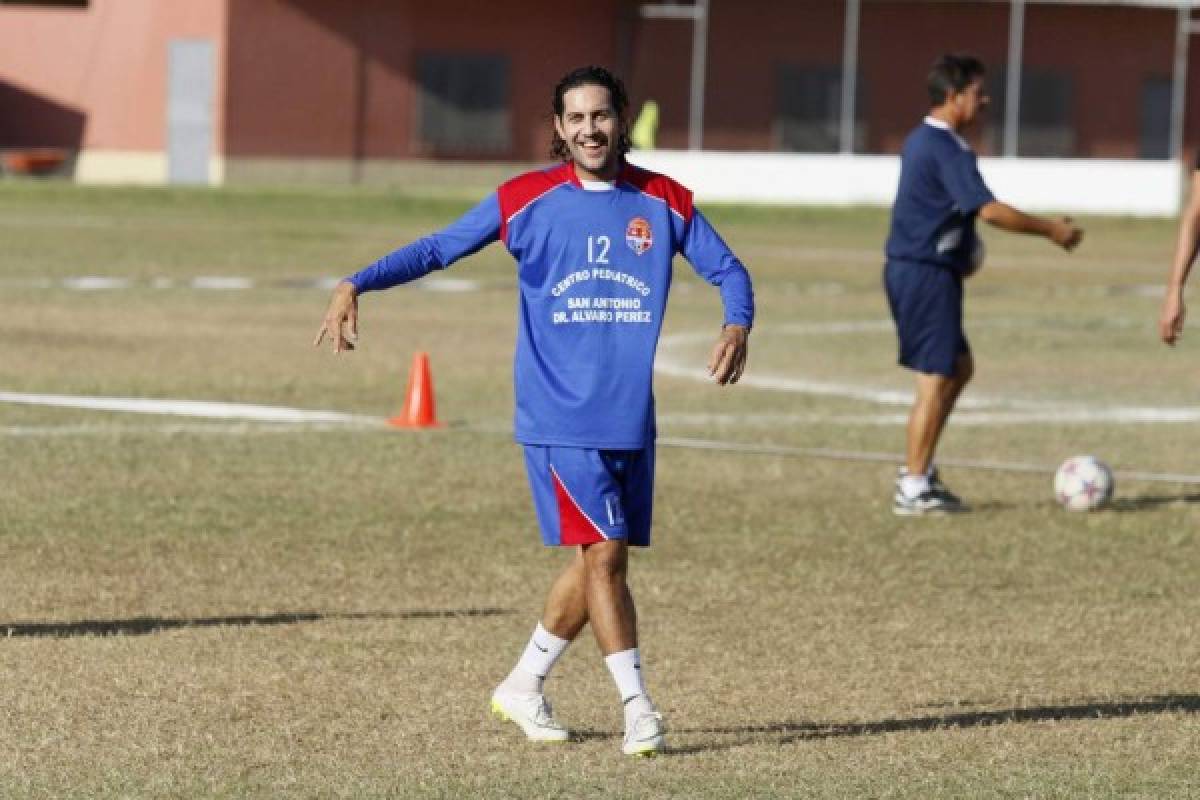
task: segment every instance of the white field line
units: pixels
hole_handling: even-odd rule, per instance
[[[266,435],[284,433],[346,431],[347,424],[312,422],[291,424],[240,422],[236,423],[181,423],[153,426],[129,426],[90,424],[43,426],[0,426],[0,436],[23,438],[160,434],[165,435]],[[807,448],[674,437],[660,437],[657,441],[658,446],[755,455],[769,455],[846,461],[897,464],[903,459],[898,453]],[[967,469],[1052,475],[1056,471],[1054,466],[1023,463],[944,458],[938,462],[945,466]],[[1148,482],[1200,485],[1200,475],[1175,474],[1124,470],[1113,473],[1118,479]],[[498,424],[490,426],[473,426],[467,430],[488,434],[511,435],[511,429]],[[371,428],[382,427],[382,421],[366,418]]]
[[[342,412],[318,410],[305,410],[285,407],[201,401],[117,397],[97,397],[33,394],[0,392],[0,402],[17,404],[118,412],[280,423],[334,423],[366,425],[382,424],[381,418],[347,414]]]
[[[305,288],[330,290],[343,279],[335,277],[289,279],[285,278],[262,280],[240,276],[157,277],[144,279],[115,276],[75,276],[54,280],[41,278],[25,280],[1,280],[0,285],[45,289],[60,288],[82,292],[125,290],[143,287],[162,290],[184,288],[212,291],[244,291],[262,287]],[[477,280],[448,277],[429,277],[415,283],[414,288],[425,291],[445,293],[466,293],[479,291],[482,285]]]
[[[953,426],[994,426],[1032,424],[1079,425],[1098,423],[1138,424],[1161,424],[1200,422],[1200,407],[1166,408],[1121,407],[1094,409],[1075,407],[1040,410],[978,411],[955,411],[953,418]],[[847,426],[902,426],[907,424],[908,413],[850,414],[798,414],[764,413],[727,414],[715,413],[667,413],[658,414],[659,424],[758,427],[842,425]]]
[[[656,441],[659,446],[746,454],[771,455],[863,462],[898,464],[903,462],[903,454],[865,451],[847,451],[822,448],[805,448],[765,444],[756,444],[676,437],[661,437]],[[1042,474],[1053,475],[1058,466],[984,460],[939,458],[938,465],[977,470]],[[1142,471],[1113,471],[1116,479],[1155,482],[1200,485],[1200,475],[1146,472]]]
[[[190,287],[197,289],[216,290],[220,291],[253,289],[256,283],[250,278],[234,276],[197,276],[190,281]]]
[[[1101,406],[1049,402],[968,393],[959,402],[954,417],[954,425],[1059,424],[1084,424],[1098,422],[1131,423],[1180,423],[1200,421],[1200,406],[1164,407],[1138,406]],[[752,370],[739,380],[740,385],[766,390],[851,399],[887,406],[910,407],[914,395],[909,391],[759,373]],[[662,337],[654,369],[659,374],[701,382],[713,381],[705,370],[694,365],[697,359],[681,356],[679,350],[710,343],[712,333],[685,333]],[[894,327],[889,319],[784,325],[772,328],[772,335],[838,335],[891,332]],[[826,420],[848,424],[893,425],[906,423],[906,416],[894,413],[823,418],[810,417],[806,424],[818,424]],[[1017,320],[984,320],[973,327],[1012,327],[1025,324]],[[752,421],[754,414],[740,416],[741,421]]]
[[[348,429],[360,428],[364,430],[375,429],[377,425],[356,425],[345,423],[311,422],[289,423],[244,421],[228,423],[178,423],[155,425],[134,425],[88,424],[0,426],[0,437],[27,438],[43,438],[93,436],[138,435],[152,434],[159,435],[226,435],[241,436],[282,434],[302,432],[344,432]]]

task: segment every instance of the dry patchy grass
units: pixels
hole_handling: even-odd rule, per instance
[[[364,349],[338,360],[308,348],[325,299],[320,291],[275,286],[245,293],[151,288],[149,278],[221,274],[277,279],[332,276],[449,217],[460,205],[364,193],[108,192],[3,184],[0,198],[12,247],[2,257],[0,389],[15,391],[225,400],[388,414],[397,404],[412,349],[431,350],[443,417],[459,424],[434,434],[220,425],[37,407],[0,406],[0,631],[0,795],[39,797],[1183,797],[1198,794],[1198,493],[1174,484],[1121,485],[1114,510],[1077,517],[1052,506],[1047,476],[955,470],[947,475],[980,510],[961,519],[900,521],[888,514],[890,465],[660,449],[655,546],[632,563],[650,685],[672,728],[670,755],[647,763],[620,758],[616,694],[588,637],[573,646],[549,685],[558,712],[579,734],[568,747],[536,748],[485,715],[487,695],[515,659],[563,555],[538,548],[517,448],[505,437],[514,315],[512,270],[496,247],[454,270],[482,287],[460,295],[404,289],[364,300]],[[1184,405],[1197,395],[1191,354],[1160,349],[1151,339],[1156,299],[1140,288],[1160,280],[1171,236],[1169,223],[1093,219],[1086,246],[1069,260],[1034,241],[992,238],[993,263],[970,286],[980,395],[1105,404]],[[755,270],[762,312],[753,345],[751,372],[903,389],[886,331],[839,336],[794,330],[790,324],[884,319],[877,254],[886,218],[882,213],[717,208],[711,215]],[[881,412],[866,401],[742,388],[726,391],[667,377],[657,387],[665,434],[896,452],[901,428],[846,420]],[[950,428],[944,455],[1047,463],[1089,449],[1126,468],[1195,471],[1193,425],[1023,424]],[[666,333],[715,332],[716,297],[681,267]],[[85,293],[30,285],[30,279],[81,274],[137,277],[135,289]],[[702,349],[678,348],[675,357],[702,361]]]

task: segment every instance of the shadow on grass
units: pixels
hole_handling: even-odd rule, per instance
[[[342,612],[281,612],[268,614],[170,618],[150,616],[108,620],[85,620],[62,622],[0,623],[0,636],[15,637],[50,637],[144,635],[175,629],[232,626],[256,626],[289,625],[330,620],[408,620],[498,616],[515,613],[512,609],[490,608],[469,608],[396,611]]]
[[[737,737],[732,741],[669,748],[668,754],[683,755],[719,751],[755,743],[786,744],[807,741],[898,733],[977,728],[1010,723],[1018,723],[1123,718],[1146,714],[1181,712],[1200,713],[1200,695],[1172,694],[1125,701],[1087,702],[1071,705],[1058,705],[883,720],[861,723],[782,722],[759,725],[681,729],[671,729],[676,734],[704,734]],[[602,738],[608,734],[588,733],[581,738]]]
[[[977,503],[968,503],[971,512],[979,513],[984,512],[1007,512],[1025,507],[1020,503],[1005,501],[986,501]],[[947,515],[952,519],[958,518],[953,515]]]
[[[1107,510],[1118,512],[1133,512],[1146,510],[1166,505],[1200,503],[1200,493],[1191,493],[1187,494],[1163,495],[1148,495],[1133,497],[1121,497],[1113,499],[1110,503]]]

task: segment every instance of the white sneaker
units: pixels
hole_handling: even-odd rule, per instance
[[[631,722],[627,723],[622,749],[623,754],[646,757],[652,757],[665,748],[665,739],[666,727],[661,713],[654,711],[646,711],[637,715]]]
[[[545,742],[566,742],[569,738],[569,732],[553,718],[551,707],[544,694],[533,693],[525,694],[497,689],[492,696],[490,705],[493,715],[502,720],[517,723],[530,741]]]

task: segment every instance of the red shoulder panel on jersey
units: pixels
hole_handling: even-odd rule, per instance
[[[506,182],[499,187],[497,193],[500,209],[500,239],[506,243],[509,221],[536,200],[548,192],[572,180],[573,174],[567,163],[547,169],[529,172],[515,177]]]
[[[693,195],[691,191],[676,181],[668,177],[627,163],[622,171],[621,180],[633,186],[644,193],[662,200],[686,222],[690,221],[693,211]]]

